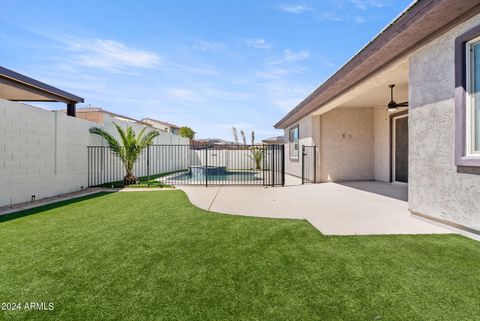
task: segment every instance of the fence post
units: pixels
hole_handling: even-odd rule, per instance
[[[302,186],[304,183],[304,176],[305,168],[304,169],[305,162],[304,160],[305,156],[305,147],[306,146],[302,145],[302,151],[301,168],[302,166],[301,174]]]
[[[283,143],[281,146],[281,156],[282,162],[281,160],[282,165],[282,169],[281,173],[282,177],[282,186],[285,186],[285,146]]]
[[[316,183],[316,146],[313,147],[314,157],[314,164],[313,166],[314,170],[313,177],[313,183]]]
[[[208,146],[206,146],[205,149],[205,187],[208,187]]]
[[[147,148],[147,187],[149,187],[150,183],[150,145],[148,145]]]
[[[91,168],[90,159],[90,148],[91,147],[87,146],[87,174],[88,178],[87,180],[88,182],[87,183],[89,188],[91,186],[90,179],[91,174],[90,173],[90,166]]]
[[[275,175],[276,177],[275,172],[275,145],[270,145],[272,146],[271,150],[272,148],[272,187],[276,186],[275,185]]]
[[[262,172],[262,183],[265,187],[265,179],[266,171],[265,173],[266,165],[265,167],[266,160],[265,145],[262,145],[262,164],[261,168]]]

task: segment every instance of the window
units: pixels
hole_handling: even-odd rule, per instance
[[[466,156],[480,156],[480,37],[466,43],[466,73],[467,71],[466,79],[466,87],[467,92],[466,107]]]
[[[455,52],[454,56],[455,66],[455,162],[457,166],[476,167],[480,167],[480,24],[458,36],[455,40]]]
[[[289,129],[289,155],[290,159],[298,159],[299,157],[299,127],[298,125]]]

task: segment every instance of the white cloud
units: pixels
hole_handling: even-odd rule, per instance
[[[318,15],[318,17],[322,20],[337,21],[335,22],[343,21],[343,18],[331,12],[320,12]]]
[[[266,41],[265,39],[259,38],[249,38],[251,39],[246,39],[245,44],[249,47],[260,49],[267,49],[271,47],[271,44]]]
[[[289,81],[276,81],[274,82],[270,82],[265,84],[264,88],[266,93],[267,98],[272,105],[278,108],[284,112],[289,111],[300,103],[306,96],[312,90],[305,86],[299,85],[295,82]]]
[[[173,88],[166,90],[167,95],[168,95],[174,98],[184,101],[198,101],[199,99],[198,95],[193,91],[189,89],[185,88]]]
[[[307,50],[297,51],[297,52],[290,49],[285,49],[287,50],[284,50],[281,57],[278,57],[270,60],[269,64],[273,65],[278,64],[287,63],[298,62],[306,59],[310,56],[310,52]]]
[[[296,68],[273,68],[267,70],[261,71],[257,71],[256,73],[257,77],[271,79],[276,79],[281,78],[288,75],[297,74],[304,72],[304,69]]]
[[[88,40],[71,39],[63,41],[68,45],[70,50],[76,53],[74,58],[76,63],[88,66],[112,70],[117,70],[129,67],[142,68],[152,68],[162,63],[162,58],[154,52],[130,48],[123,43],[113,40],[104,40],[100,39]]]
[[[361,24],[366,23],[366,19],[364,17],[360,16],[355,16],[354,19],[355,22]]]
[[[358,9],[365,10],[369,8],[370,7],[375,7],[379,8],[383,7],[388,4],[386,1],[378,0],[351,0],[352,4],[354,4]]]
[[[313,8],[305,4],[282,4],[276,7],[278,8],[278,9],[288,13],[295,14],[300,14],[308,11],[312,11],[314,9]]]
[[[196,50],[204,52],[219,52],[224,50],[226,46],[222,43],[217,41],[215,41],[198,40],[196,44],[192,47]]]

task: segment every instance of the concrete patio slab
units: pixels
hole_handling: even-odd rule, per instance
[[[221,213],[261,217],[297,219],[306,219],[321,232],[326,235],[357,235],[380,234],[439,234],[454,233],[450,229],[418,219],[409,212],[406,197],[406,185],[397,185],[379,182],[347,182],[341,184],[329,183],[302,185],[292,183],[288,186],[282,187],[246,187],[236,186],[214,187],[185,186],[180,188],[186,192],[191,202],[200,208]]]

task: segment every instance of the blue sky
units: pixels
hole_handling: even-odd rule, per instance
[[[240,1],[96,1],[30,1],[0,0],[0,65],[66,90],[85,98],[86,103],[136,118],[149,117],[192,127],[200,138],[223,138],[231,140],[231,126],[248,131],[254,130],[259,139],[283,133],[273,129],[273,124],[324,81],[378,33],[412,1],[400,0]]]

